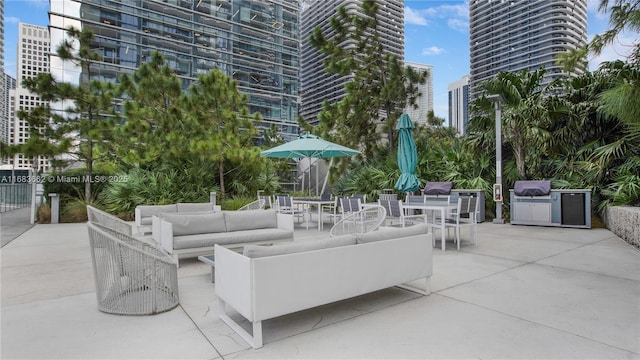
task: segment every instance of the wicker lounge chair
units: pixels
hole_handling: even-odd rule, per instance
[[[179,303],[177,276],[177,266],[173,259],[155,247],[118,231],[90,222],[88,228],[98,306],[99,310],[108,313],[126,315],[144,315],[155,314],[167,311],[176,307]]]

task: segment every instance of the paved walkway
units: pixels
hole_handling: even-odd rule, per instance
[[[418,358],[549,359],[640,359],[640,252],[606,229],[570,229],[484,224],[479,225],[479,246],[463,241],[461,252],[449,241],[446,252],[434,248],[434,271],[431,296],[421,296],[396,288],[392,288],[263,322],[265,346],[254,351],[216,316],[218,305],[208,266],[193,259],[181,260],[179,271],[180,307],[154,316],[119,316],[102,313],[97,310],[86,228],[84,224],[37,225],[1,249],[2,302],[0,358],[5,359],[264,359],[303,358],[326,359]],[[296,230],[296,241],[310,241],[328,235],[314,230]]]
[[[6,212],[0,213],[0,241],[1,247],[3,247],[10,242],[34,226],[30,222],[31,219],[30,215],[31,207],[27,207]]]

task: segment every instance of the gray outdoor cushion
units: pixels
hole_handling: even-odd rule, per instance
[[[344,235],[320,240],[297,242],[284,244],[264,245],[245,245],[243,251],[243,255],[251,258],[255,258],[279,255],[304,252],[323,249],[356,244],[356,237],[352,235]]]
[[[293,240],[293,232],[279,229],[260,229],[254,230],[200,234],[174,236],[174,249],[190,249],[204,247],[211,247],[216,244],[223,245],[243,244],[244,243],[270,241]]]
[[[173,213],[177,212],[176,204],[171,204],[169,205],[141,205],[136,207],[139,209],[141,217],[150,217],[154,215],[158,215],[160,213],[169,213],[173,212]]]
[[[241,230],[268,229],[266,228],[277,228],[277,218],[275,210],[247,210],[245,211],[224,211],[224,213],[227,229],[229,232]]]
[[[359,234],[357,241],[358,244],[399,238],[417,235],[426,234],[428,233],[428,226],[425,224],[419,224],[415,225],[402,228],[388,228],[382,227],[378,230],[363,234]]]
[[[549,195],[551,188],[551,181],[547,180],[527,180],[523,181],[516,181],[514,185],[514,195],[521,196],[540,196]]]
[[[163,218],[167,221],[173,224],[173,236],[198,234],[217,233],[227,231],[223,213],[204,213],[182,214],[164,214]]]
[[[177,206],[177,212],[181,213],[186,212],[191,212],[212,211],[214,206],[210,203],[179,203],[175,205]]]

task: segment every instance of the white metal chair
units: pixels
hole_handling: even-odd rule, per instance
[[[360,199],[362,205],[366,203],[366,199],[367,195],[365,194],[359,194],[355,193],[350,197]]]
[[[324,220],[325,216],[331,220],[332,224],[336,223],[340,217],[340,215],[338,211],[339,207],[339,197],[334,197],[333,204],[327,204],[321,206],[321,230],[324,225]]]
[[[397,200],[397,197],[398,195],[394,193],[382,193],[380,194],[379,195],[379,200]]]
[[[264,208],[272,208],[274,207],[272,199],[273,198],[269,195],[259,195],[258,198],[259,201],[261,198],[264,202]]]
[[[177,265],[171,257],[155,247],[130,236],[94,223],[87,222],[98,305],[99,310],[108,313],[127,315],[145,315],[161,313],[174,308],[179,304],[177,273]]]
[[[290,196],[286,195],[276,195],[276,211],[280,213],[287,214],[291,214],[295,218],[304,219],[304,211],[300,209],[293,204],[293,200]]]
[[[393,200],[387,199],[386,200],[381,198],[378,202],[380,206],[384,207],[386,214],[385,221],[385,225],[389,226],[393,226],[393,222],[396,221],[403,227],[405,226],[405,217],[404,211],[402,207],[402,201],[397,199]]]
[[[381,205],[373,205],[345,216],[332,227],[330,231],[330,236],[333,237],[347,234],[351,234],[355,235],[367,233],[376,230],[384,223],[386,215],[386,210]]]
[[[460,251],[460,236],[461,228],[466,226],[470,227],[471,233],[471,237],[475,245],[477,246],[477,223],[478,203],[476,197],[459,197],[456,210],[445,219],[445,227],[450,228],[455,228],[457,248]]]

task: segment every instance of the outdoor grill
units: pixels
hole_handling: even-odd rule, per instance
[[[423,191],[423,195],[430,195],[434,196],[444,195],[449,196],[453,187],[453,182],[427,182]]]
[[[540,199],[545,198],[550,198],[551,190],[551,182],[547,180],[527,180],[525,181],[516,181],[514,185],[514,198],[516,199],[519,197],[539,197]]]
[[[552,189],[550,180],[525,180],[515,182],[514,188],[510,190],[510,204],[511,211],[510,218],[511,224],[591,228],[590,219],[591,215],[590,202],[590,189]]]

